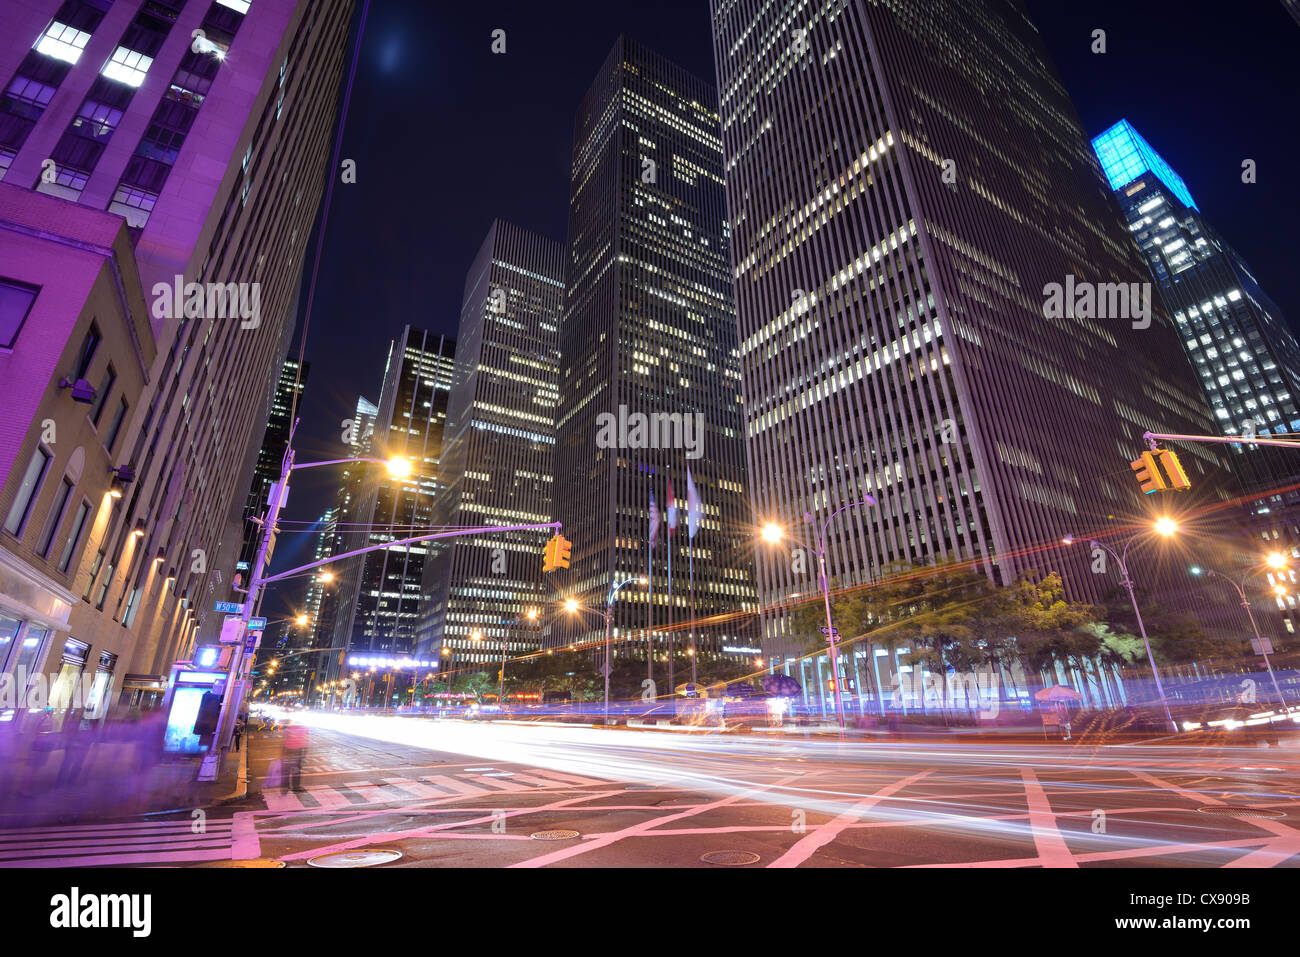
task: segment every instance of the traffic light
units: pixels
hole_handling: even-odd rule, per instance
[[[1175,490],[1184,491],[1190,489],[1190,482],[1174,451],[1157,449],[1142,453],[1138,459],[1130,463],[1143,492],[1149,494],[1155,491]]]
[[[557,533],[546,544],[544,550],[544,560],[543,571],[548,573],[558,568],[570,568],[571,543],[561,535]]]
[[[1142,491],[1147,494],[1160,490],[1165,490],[1166,486],[1162,477],[1159,464],[1154,451],[1142,452],[1138,459],[1131,462],[1131,466],[1134,471]]]
[[[1190,489],[1190,482],[1186,473],[1174,452],[1167,450],[1158,450],[1154,453],[1163,468],[1167,481],[1167,487],[1180,491],[1184,491]]]

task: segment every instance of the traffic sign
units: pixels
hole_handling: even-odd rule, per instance
[[[248,628],[250,631],[259,630],[264,630],[267,623],[266,617],[255,617],[249,619]]]
[[[236,602],[231,602],[219,601],[215,603],[215,611],[230,614],[240,614],[243,609],[242,603]]]
[[[830,629],[824,626],[819,629],[823,635],[838,637],[841,636],[837,629]]]

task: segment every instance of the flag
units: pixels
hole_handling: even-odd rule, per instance
[[[671,481],[669,478],[667,485],[667,515],[668,535],[670,536],[676,529],[678,525],[678,511]]]
[[[651,490],[650,495],[649,518],[649,543],[652,547],[657,541],[660,525],[660,515],[653,492]]]
[[[699,527],[702,511],[702,506],[688,465],[687,472],[687,516],[688,534],[690,539],[694,538]]]

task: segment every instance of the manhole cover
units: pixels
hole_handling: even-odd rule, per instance
[[[327,868],[341,868],[368,867],[390,862],[399,859],[403,856],[402,852],[392,849],[372,849],[361,851],[349,851],[330,854],[310,859],[306,862],[312,866]]]
[[[258,858],[254,859],[234,860],[223,860],[204,862],[195,866],[207,868],[282,868],[287,865],[284,861],[271,858]]]
[[[1272,809],[1242,806],[1222,805],[1215,806],[1204,806],[1196,808],[1199,812],[1208,814],[1249,818],[1281,818],[1285,816],[1284,812]]]
[[[580,836],[580,832],[568,829],[553,829],[534,832],[530,834],[531,838],[537,840],[551,841],[558,840],[568,840],[576,838]]]
[[[717,851],[707,853],[701,856],[700,860],[705,863],[720,865],[735,866],[752,864],[760,861],[760,856],[751,852],[731,851]]]

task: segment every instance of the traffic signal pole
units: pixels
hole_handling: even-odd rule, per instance
[[[496,526],[464,528],[427,534],[368,546],[316,561],[270,576],[263,576],[281,510],[287,497],[288,481],[293,469],[382,459],[344,459],[294,465],[295,452],[290,445],[284,456],[280,481],[273,488],[262,525],[259,549],[251,572],[245,601],[242,606],[240,635],[232,656],[212,753],[202,760],[198,781],[212,781],[218,778],[230,745],[234,714],[242,703],[242,671],[245,660],[254,661],[260,642],[260,633],[246,656],[245,649],[248,626],[266,585],[323,566],[373,551],[438,539],[517,531],[553,529],[557,537],[562,525],[558,522],[513,526]],[[239,700],[235,699],[239,685]]]

